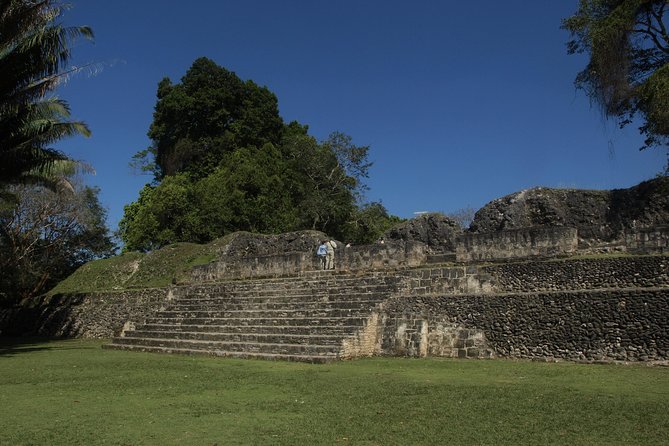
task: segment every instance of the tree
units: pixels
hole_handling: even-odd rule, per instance
[[[458,224],[463,230],[467,230],[471,224],[475,217],[476,209],[469,206],[444,214],[449,218]]]
[[[260,148],[243,148],[227,155],[219,168],[211,174],[199,181],[196,186],[199,199],[199,212],[208,231],[208,240],[235,231],[246,231],[258,233],[275,233],[284,232],[295,228],[297,211],[286,188],[286,168],[279,151],[272,144],[268,143]]]
[[[337,131],[320,143],[308,133],[308,127],[295,122],[285,124],[279,115],[277,98],[266,88],[244,80],[204,57],[195,61],[178,85],[164,78],[159,84],[154,120],[150,127],[151,147],[134,155],[132,165],[154,173],[154,183],[144,187],[137,202],[126,206],[119,232],[127,250],[152,250],[173,242],[206,242],[234,231],[273,233],[304,229],[315,229],[343,238],[346,224],[351,219],[363,197],[369,168],[368,147],[354,145],[351,137]]]
[[[183,241],[196,242],[204,242],[210,240],[204,237],[205,231],[202,227],[198,209],[198,199],[193,184],[185,174],[166,177],[158,186],[147,185],[141,190],[138,201],[125,206],[123,219],[119,222],[119,235],[124,242],[126,251],[133,250],[147,252],[169,244]]]
[[[396,216],[390,215],[385,207],[380,202],[373,202],[358,207],[353,213],[350,220],[345,224],[343,239],[354,244],[371,244],[378,240],[390,228],[404,220]]]
[[[99,189],[84,186],[70,178],[69,183],[73,188],[48,189],[38,185],[15,185],[8,187],[16,199],[16,205],[12,209],[0,211],[0,302],[9,303],[43,293],[70,274],[81,265],[93,259],[111,255],[115,249],[105,224],[106,212],[98,200]]]
[[[345,167],[340,163],[338,154],[333,150],[335,144],[329,140],[319,145],[316,139],[306,134],[295,133],[287,136],[282,143],[282,151],[286,159],[287,171],[286,183],[293,203],[298,211],[298,229],[310,229],[322,231],[334,236],[341,236],[343,227],[355,209],[357,186],[361,184],[356,178],[347,174]],[[346,154],[339,155],[344,158]],[[367,160],[365,156],[360,159]]]
[[[83,122],[69,120],[70,110],[66,101],[48,95],[74,70],[65,67],[70,57],[70,48],[75,40],[81,37],[92,38],[93,34],[89,27],[64,27],[56,22],[64,9],[54,0],[31,1],[24,0],[1,0],[0,6],[0,96],[0,184],[36,181],[49,172],[56,162],[69,159],[66,155],[49,145],[65,137],[79,134],[89,136],[89,130]]]
[[[218,167],[224,155],[242,147],[261,147],[267,143],[278,144],[283,124],[278,112],[278,100],[266,87],[260,87],[251,81],[243,81],[233,73],[206,58],[198,58],[192,65],[179,84],[174,84],[166,77],[159,84],[153,122],[148,133],[153,145],[136,156],[136,162],[147,165],[145,170],[153,170],[158,181],[166,176],[184,172],[195,178],[202,178]],[[155,163],[142,161],[153,155]]]
[[[596,102],[600,104],[606,116],[616,118],[622,127],[632,122],[634,116],[639,116],[643,122],[639,132],[646,137],[643,148],[654,146],[667,148],[669,144],[669,34],[666,27],[669,22],[669,9],[667,0],[580,0],[579,9],[575,14],[563,21],[563,28],[571,32],[573,38],[568,44],[569,53],[589,53],[590,59],[587,67],[576,76],[576,86],[582,89]],[[669,157],[665,172],[669,174]]]
[[[329,136],[323,143],[325,150],[334,154],[337,161],[337,167],[328,173],[328,177],[338,185],[345,185],[353,194],[360,203],[363,200],[367,187],[363,180],[369,177],[368,171],[372,164],[368,159],[369,146],[355,146],[352,142],[352,138],[344,133],[336,131],[330,134]]]

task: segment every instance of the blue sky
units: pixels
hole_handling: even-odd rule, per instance
[[[509,193],[536,186],[600,189],[625,188],[654,176],[666,162],[665,152],[658,150],[637,151],[643,141],[634,125],[619,131],[615,122],[607,121],[585,95],[573,87],[574,75],[585,66],[586,56],[567,56],[565,44],[570,34],[560,29],[561,19],[574,13],[579,2],[546,0],[457,2],[453,1],[313,1],[141,0],[68,0],[72,7],[63,17],[64,24],[92,26],[96,36],[94,44],[83,40],[74,47],[72,65],[97,64],[95,72],[76,75],[57,94],[69,102],[74,118],[86,121],[94,134],[91,138],[73,138],[60,142],[57,147],[74,158],[90,162],[98,172],[86,181],[101,188],[101,201],[109,212],[109,227],[115,230],[125,205],[135,200],[139,191],[152,177],[134,174],[128,165],[133,154],[151,144],[146,134],[151,123],[157,85],[165,75],[177,83],[195,59],[204,55],[243,78],[267,87],[278,96],[281,117],[310,125],[310,134],[322,140],[335,130],[349,134],[357,145],[370,145],[371,167],[367,200],[382,201],[390,213],[409,218],[417,211],[451,212],[464,207],[479,208],[489,201]]]

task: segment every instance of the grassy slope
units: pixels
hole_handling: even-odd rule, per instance
[[[180,283],[186,283],[189,279],[189,272],[193,266],[209,263],[216,258],[218,251],[225,240],[219,239],[209,244],[203,245],[188,243],[177,243],[147,254],[133,252],[124,254],[107,259],[97,260],[85,264],[51,290],[48,294],[78,292],[104,291],[128,288],[160,287],[169,285],[173,279]]]
[[[343,444],[392,445],[424,444],[475,445],[647,445],[667,444],[669,432],[669,368],[638,366],[555,364],[503,361],[416,360],[378,358],[320,366],[301,364],[148,354],[101,350],[99,342],[74,340],[0,346],[0,445],[48,444],[53,445],[122,445]]]

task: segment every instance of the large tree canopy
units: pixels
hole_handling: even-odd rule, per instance
[[[266,143],[278,144],[283,123],[279,115],[277,98],[266,88],[260,87],[251,81],[244,82],[233,73],[206,58],[198,58],[179,83],[175,85],[166,77],[159,84],[153,122],[148,132],[153,144],[144,154],[152,154],[155,160],[157,178],[184,172],[200,178],[209,174],[217,167],[224,155],[242,147],[261,147]]]
[[[0,184],[33,181],[41,175],[48,174],[55,161],[68,160],[66,155],[49,146],[64,137],[79,134],[88,135],[89,131],[84,123],[69,120],[70,113],[67,103],[53,96],[48,96],[68,74],[67,63],[70,57],[70,48],[74,40],[81,37],[92,38],[92,31],[87,27],[64,27],[57,23],[63,9],[57,1],[0,0],[0,158]]]
[[[573,38],[568,44],[569,53],[589,53],[590,59],[585,69],[578,74],[576,81],[578,87],[584,89],[589,96],[601,105],[605,114],[618,119],[622,126],[629,124],[637,114],[643,122],[640,131],[646,138],[644,148],[654,146],[667,147],[669,143],[669,34],[667,28],[669,24],[669,6],[667,0],[580,0],[579,9],[574,15],[564,20],[563,27],[571,32]]]
[[[377,231],[383,226],[368,223],[373,216],[388,217],[386,212],[357,212],[363,197],[369,168],[368,147],[354,145],[350,136],[334,131],[325,141],[319,142],[308,134],[308,128],[296,122],[285,124],[279,114],[277,97],[265,87],[260,87],[251,81],[242,81],[236,75],[206,58],[196,60],[178,85],[165,78],[159,83],[153,123],[148,133],[153,145],[134,156],[134,164],[154,174],[154,183],[142,189],[139,200],[127,206],[118,230],[128,250],[150,250],[178,241],[205,242],[234,231],[273,233],[304,229],[317,229],[338,237],[358,240],[374,238],[368,231]],[[363,225],[359,224],[361,214],[367,222]]]

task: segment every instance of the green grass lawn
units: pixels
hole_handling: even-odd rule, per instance
[[[480,445],[616,445],[669,445],[669,368],[638,365],[591,365],[496,361],[376,358],[324,365],[133,353],[100,349],[101,342],[84,340],[17,342],[5,339],[0,345],[0,445],[218,445],[255,444]]]

